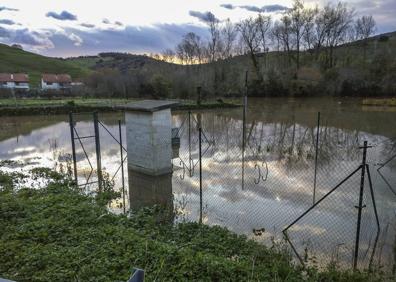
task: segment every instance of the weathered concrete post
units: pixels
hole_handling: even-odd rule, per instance
[[[130,201],[132,209],[155,204],[168,205],[172,200],[172,187],[171,183],[172,173],[172,132],[171,107],[178,103],[171,101],[144,100],[124,106],[125,112],[126,132],[127,142],[128,164],[129,184]]]

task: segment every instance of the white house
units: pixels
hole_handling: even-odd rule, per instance
[[[66,74],[44,74],[42,75],[41,84],[41,88],[44,90],[68,90],[71,88],[72,80],[70,75]]]
[[[13,74],[4,73],[0,73],[0,88],[15,89],[25,90],[29,90],[29,76],[26,74],[21,73]]]

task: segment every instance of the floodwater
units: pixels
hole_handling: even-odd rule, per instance
[[[198,151],[198,123],[202,128],[202,163],[203,223],[220,225],[269,245],[280,242],[285,228],[316,203],[315,207],[298,221],[289,227],[287,233],[289,239],[299,256],[311,264],[323,264],[331,262],[347,267],[352,265],[355,250],[360,194],[362,198],[358,261],[358,266],[362,268],[382,266],[390,270],[394,262],[393,253],[395,240],[396,204],[396,160],[396,150],[396,109],[390,108],[362,107],[359,99],[289,99],[273,98],[269,99],[249,99],[245,130],[245,142],[243,142],[243,117],[241,108],[205,111],[173,113],[173,126],[179,128],[180,148],[177,152],[178,156],[172,160],[174,171],[172,177],[162,181],[164,189],[152,198],[172,203],[177,213],[177,221],[190,220],[197,221],[200,213]],[[68,116],[47,116],[0,117],[0,159],[21,161],[25,164],[18,168],[2,168],[24,170],[38,166],[46,166],[61,170],[70,165],[71,144]],[[105,127],[100,126],[100,135],[102,167],[115,182],[115,187],[121,190],[120,146],[106,130],[118,139],[118,120],[122,120],[122,135],[125,143],[126,139],[122,113],[112,114],[100,114],[99,118]],[[89,162],[96,169],[95,142],[91,137],[76,142],[79,184],[95,181],[96,174],[91,172]],[[94,135],[92,115],[76,115],[76,130],[81,137]],[[126,206],[135,201],[129,201],[140,186],[133,178],[128,179],[128,170],[125,164],[125,189],[131,188],[131,193],[126,193]],[[361,166],[363,155],[362,145],[365,140],[371,147],[367,149],[367,162],[369,169],[365,171],[364,186],[361,194]],[[122,212],[122,198],[112,204],[111,209],[115,212]],[[343,183],[329,195],[321,199],[341,182]],[[90,192],[96,185],[86,185],[85,189]],[[378,231],[375,211],[378,215],[380,232]],[[320,112],[320,126],[317,130],[318,112]],[[344,182],[343,180],[355,171],[353,175]]]

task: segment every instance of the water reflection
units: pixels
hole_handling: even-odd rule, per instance
[[[312,205],[313,195],[314,164],[317,111],[323,112],[320,130],[316,196],[318,200],[345,177],[360,165],[361,159],[360,145],[366,140],[376,146],[368,151],[368,159],[372,174],[377,205],[382,229],[374,262],[391,266],[393,262],[393,249],[395,234],[395,203],[396,199],[376,171],[378,164],[388,159],[396,152],[395,112],[370,112],[357,106],[358,101],[334,101],[267,99],[258,101],[250,101],[246,129],[246,153],[242,160],[242,113],[239,109],[193,113],[192,118],[196,121],[186,128],[187,113],[173,113],[173,126],[181,127],[179,157],[173,161],[174,173],[166,177],[155,180],[131,173],[128,180],[130,190],[127,198],[132,208],[157,203],[174,206],[182,220],[199,220],[199,181],[197,168],[185,170],[196,165],[198,158],[198,123],[202,126],[205,136],[203,144],[203,180],[204,222],[226,226],[236,232],[269,244],[273,238],[280,239],[282,229]],[[350,265],[356,228],[356,220],[360,175],[355,175],[316,209],[288,232],[302,255],[307,251],[308,257],[327,262],[335,260],[344,265]],[[42,166],[56,167],[65,162],[64,156],[71,152],[70,135],[66,116],[46,117],[1,118],[0,129],[0,159],[14,159],[28,163],[27,167]],[[373,249],[376,230],[372,204],[367,185],[365,191],[361,238],[360,266],[367,266]],[[103,168],[112,176],[120,165],[119,145],[104,132],[101,136]],[[100,116],[103,122],[114,135],[118,136],[118,121],[123,115],[106,114]],[[82,116],[76,126],[81,135],[92,135],[93,127],[90,116]],[[388,182],[396,186],[396,161],[392,161],[381,170]],[[79,175],[81,182],[85,181],[88,165],[81,148],[77,148]],[[95,164],[94,143],[87,140],[84,145]],[[116,188],[121,188],[121,180],[116,176]],[[251,231],[265,229],[258,237]],[[127,140],[125,134],[123,127],[123,140]],[[242,183],[242,169],[245,174]]]
[[[158,176],[154,176],[141,173],[131,169],[128,169],[129,185],[129,190],[130,208],[135,209],[135,210],[144,207],[159,205],[168,208],[173,207],[172,179],[172,173]]]

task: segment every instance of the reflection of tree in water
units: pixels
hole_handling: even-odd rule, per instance
[[[306,164],[314,160],[316,149],[316,126],[309,127],[296,123],[292,117],[289,121],[281,120],[283,121],[268,123],[256,119],[249,121],[246,125],[246,139],[245,160],[264,159],[280,161],[289,166],[298,166]],[[232,161],[240,160],[242,148],[242,138],[243,124],[241,118],[237,118],[225,115],[218,115],[214,112],[210,114],[206,113],[203,115],[193,115],[196,120],[200,120],[204,134],[212,144],[210,151],[206,155],[214,158],[218,161]],[[329,126],[325,123],[320,126],[319,134],[318,161],[318,165],[333,165],[341,161],[355,161],[359,160],[361,152],[359,148],[366,136],[366,135],[357,130],[346,130]],[[391,151],[396,151],[394,140],[389,140],[384,148],[387,153]],[[192,139],[193,141],[193,152],[197,147],[197,131],[194,127]]]

